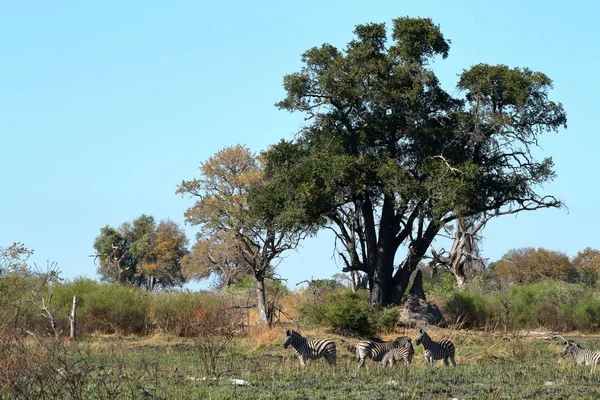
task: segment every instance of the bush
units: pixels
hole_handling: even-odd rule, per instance
[[[369,322],[377,333],[390,333],[394,331],[397,326],[399,322],[399,317],[398,308],[395,306],[391,306],[389,307],[383,307],[372,311],[369,316]]]
[[[423,288],[426,295],[431,296],[437,297],[442,299],[447,298],[453,294],[455,289],[455,280],[453,274],[445,270],[441,270],[436,273],[434,277],[424,277],[423,282]]]
[[[55,287],[53,300],[58,311],[57,315],[62,319],[63,324],[68,324],[67,316],[71,308],[73,295],[78,294],[78,326],[81,333],[90,333],[94,332],[126,334],[141,334],[147,332],[147,326],[149,310],[149,297],[148,293],[114,283],[110,284],[100,283],[86,278],[79,278],[72,282]]]
[[[300,314],[310,323],[328,327],[332,330],[345,335],[356,336],[368,336],[375,333],[375,328],[372,324],[370,318],[368,292],[363,290],[355,292],[348,290],[338,290],[327,293],[323,301],[303,305],[300,310]]]
[[[487,299],[480,292],[473,290],[468,291],[458,292],[453,293],[446,303],[443,308],[447,319],[456,323],[461,327],[468,328],[478,328],[484,326],[487,322],[490,316],[488,309]]]
[[[472,288],[466,291],[454,293],[448,300],[443,308],[447,318],[458,323],[461,327],[495,329],[502,326],[506,329],[536,329],[542,327],[547,329],[567,331],[574,329],[582,331],[593,331],[600,327],[600,300],[596,294],[583,285],[573,284],[557,281],[547,281],[538,283],[512,286],[509,290],[496,291],[486,295],[480,290]]]
[[[547,281],[528,285],[515,286],[510,289],[508,294],[510,326],[514,329],[545,327],[550,329],[567,330],[574,325],[572,310],[576,309],[578,304],[587,295],[585,290],[582,286],[561,282]]]
[[[590,330],[595,331],[600,327],[600,299],[591,296],[580,299],[574,310],[570,310],[572,313],[574,328],[579,330],[586,331]]]
[[[150,307],[150,324],[157,330],[179,336],[189,336],[193,333],[192,327],[197,309],[202,305],[206,306],[219,304],[220,300],[217,295],[209,292],[200,292],[196,293],[184,292],[168,292],[166,293],[154,293],[150,295],[151,302]]]
[[[393,331],[398,323],[398,311],[396,307],[384,307],[373,310],[369,308],[369,292],[365,290],[354,292],[348,289],[338,289],[324,294],[320,300],[315,301],[311,295],[311,300],[300,307],[300,316],[310,323],[327,327],[334,332],[350,336],[369,336],[379,333],[387,333]]]

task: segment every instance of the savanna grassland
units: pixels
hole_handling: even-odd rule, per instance
[[[572,359],[558,356],[562,347],[558,340],[516,336],[506,337],[471,332],[436,329],[430,331],[434,339],[449,338],[456,344],[458,367],[446,369],[439,360],[433,369],[425,365],[422,347],[417,347],[413,364],[409,367],[400,364],[392,368],[383,369],[370,359],[363,370],[357,368],[355,358],[346,348],[353,340],[332,335],[338,346],[338,365],[333,369],[320,360],[309,361],[306,368],[301,367],[291,348],[283,350],[284,329],[252,329],[247,335],[234,338],[213,361],[196,341],[168,336],[144,338],[106,336],[89,338],[77,345],[50,345],[44,353],[39,346],[29,346],[28,360],[35,363],[20,393],[5,391],[2,398],[33,398],[188,399],[394,399],[411,398],[434,399],[515,399],[519,398],[552,399],[568,398],[593,399],[600,397],[600,373],[590,374],[589,367],[577,366]],[[600,339],[595,336],[577,339],[586,347],[595,348]],[[323,332],[307,330],[306,337],[323,337]],[[407,331],[386,337],[390,338],[403,334],[414,336],[413,332]],[[233,379],[243,380],[242,385],[233,384]],[[216,360],[211,371],[209,363]]]

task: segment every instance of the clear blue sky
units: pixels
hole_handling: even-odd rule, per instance
[[[597,184],[599,137],[595,119],[600,113],[599,5],[591,1],[552,2],[544,1],[422,1],[217,1],[118,1],[89,2],[53,1],[4,2],[0,7],[0,168],[0,247],[18,241],[35,250],[33,260],[42,265],[48,260],[57,262],[65,277],[85,276],[96,277],[91,245],[103,224],[116,225],[145,213],[183,223],[183,212],[192,202],[174,194],[178,182],[198,176],[198,165],[223,147],[240,143],[258,151],[283,138],[290,138],[303,121],[300,117],[276,109],[273,104],[283,98],[282,76],[300,70],[300,54],[310,47],[328,42],[342,48],[352,37],[352,29],[359,23],[386,22],[401,15],[431,17],[452,42],[450,57],[433,65],[446,90],[453,92],[458,73],[478,62],[523,66],[546,73],[555,81],[552,98],[563,103],[568,114],[568,130],[542,137],[543,154],[554,157],[558,178],[543,190],[564,200],[570,210],[546,210],[492,221],[485,230],[484,255],[495,261],[510,249],[530,246],[562,251],[571,256],[588,246],[600,249],[600,214],[594,211],[600,192]],[[300,280],[329,277],[340,270],[332,260],[332,240],[321,235],[284,259],[278,270],[292,288]],[[194,228],[187,227],[188,234],[193,238]]]

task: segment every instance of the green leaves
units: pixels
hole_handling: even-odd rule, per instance
[[[180,285],[186,281],[181,271],[181,261],[187,253],[186,245],[188,241],[184,232],[177,224],[169,220],[162,220],[157,226],[154,217],[143,214],[131,222],[125,222],[117,229],[107,226],[103,227],[94,242],[94,248],[100,263],[97,271],[106,281],[144,287],[150,291],[158,287],[165,288],[171,288]]]
[[[504,65],[491,66],[486,64],[478,64],[462,73],[458,85],[459,89],[466,91],[466,98],[469,103],[471,112],[475,118],[474,123],[482,124],[480,131],[487,137],[497,134],[508,134],[525,144],[536,144],[535,135],[547,131],[555,131],[560,127],[566,127],[566,114],[561,104],[548,100],[548,90],[552,88],[552,81],[543,73],[531,71],[527,68],[510,68]]]
[[[562,205],[553,196],[540,196],[536,191],[555,176],[551,158],[536,160],[531,151],[541,134],[566,125],[566,115],[561,105],[550,100],[548,94],[552,82],[545,74],[524,68],[479,64],[462,73],[458,86],[465,98],[454,98],[440,87],[437,77],[426,65],[436,56],[447,57],[451,44],[429,18],[395,18],[389,45],[384,24],[357,25],[353,38],[342,52],[327,43],[303,53],[301,71],[284,77],[286,97],[278,106],[289,111],[301,111],[310,123],[293,142],[282,142],[268,150],[265,157],[268,182],[256,192],[256,210],[281,225],[306,224],[318,227],[332,223],[348,254],[344,259],[349,270],[357,269],[382,278],[373,284],[390,289],[395,251],[403,244],[414,250],[406,260],[408,272],[413,270],[440,229],[454,219],[499,212],[505,213]]]
[[[434,25],[431,19],[406,17],[394,19],[392,38],[396,41],[396,45],[389,51],[399,56],[405,62],[417,62],[421,64],[426,63],[427,59],[440,54],[444,59],[447,58],[450,46],[450,42],[445,39],[438,26]]]

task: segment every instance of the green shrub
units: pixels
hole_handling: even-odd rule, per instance
[[[300,317],[307,322],[315,325],[324,326],[337,333],[350,336],[369,336],[379,333],[388,333],[393,331],[398,323],[398,311],[396,306],[369,309],[369,292],[365,290],[354,292],[348,289],[337,289],[323,294],[316,300],[310,294],[310,301],[304,303],[300,308]]]
[[[540,296],[539,295],[537,285],[520,285],[511,288],[508,295],[509,313],[509,326],[513,329],[527,328],[540,325],[538,320],[539,314],[538,304],[536,303]]]
[[[465,291],[453,293],[443,306],[444,314],[449,321],[454,321],[460,327],[469,328],[502,329],[535,329],[543,327],[548,329],[566,331],[574,329],[585,331],[596,330],[600,325],[600,298],[587,287],[579,284],[571,284],[559,281],[547,281],[531,284],[516,285],[506,290],[495,291],[487,294],[474,286]]]
[[[40,309],[36,304],[41,302],[41,295],[46,301],[49,296],[48,286],[42,283],[46,280],[27,270],[19,270],[19,271],[0,274],[0,336],[11,334],[20,334],[26,330],[38,334],[42,333],[49,327],[49,323],[47,319],[40,315]]]
[[[146,333],[149,309],[149,295],[137,289],[126,287],[115,283],[107,284],[83,278],[79,278],[72,282],[55,287],[53,299],[55,306],[58,311],[57,315],[63,320],[63,324],[67,324],[65,320],[70,311],[73,295],[78,294],[78,325],[81,333],[90,333],[95,332],[108,333],[129,334],[133,333],[138,334]]]
[[[572,314],[573,320],[574,328],[583,331],[596,331],[600,326],[600,298],[591,296],[580,299],[574,310],[572,309],[567,310]]]
[[[555,281],[548,281],[527,285],[519,285],[511,288],[508,295],[510,324],[513,329],[529,329],[539,327],[545,327],[550,329],[567,330],[574,325],[572,310],[576,309],[579,302],[587,296],[586,291],[581,285],[571,284]]]
[[[487,300],[480,292],[473,290],[468,291],[454,292],[445,304],[443,308],[446,319],[457,324],[461,327],[468,328],[478,328],[485,325],[489,318]]]
[[[424,276],[423,281],[423,288],[426,295],[430,295],[441,298],[447,298],[453,294],[455,290],[455,280],[453,274],[444,270],[442,270],[437,272],[433,278]]]
[[[195,313],[200,306],[209,307],[216,306],[221,303],[217,295],[210,292],[199,292],[195,293],[185,292],[167,292],[165,293],[153,293],[150,297],[151,301],[150,308],[150,322],[155,329],[164,333],[168,333],[179,336],[188,336],[192,335],[193,331],[192,327],[195,320]]]
[[[327,293],[323,301],[305,304],[300,308],[300,314],[307,322],[325,326],[335,331],[345,335],[354,336],[367,336],[375,333],[375,328],[370,320],[369,301],[369,292],[362,290],[355,292],[348,290],[337,290]]]
[[[372,311],[369,317],[369,322],[372,326],[375,331],[379,333],[392,333],[397,326],[399,321],[399,317],[398,308],[395,306],[391,306],[389,307],[383,307]]]

